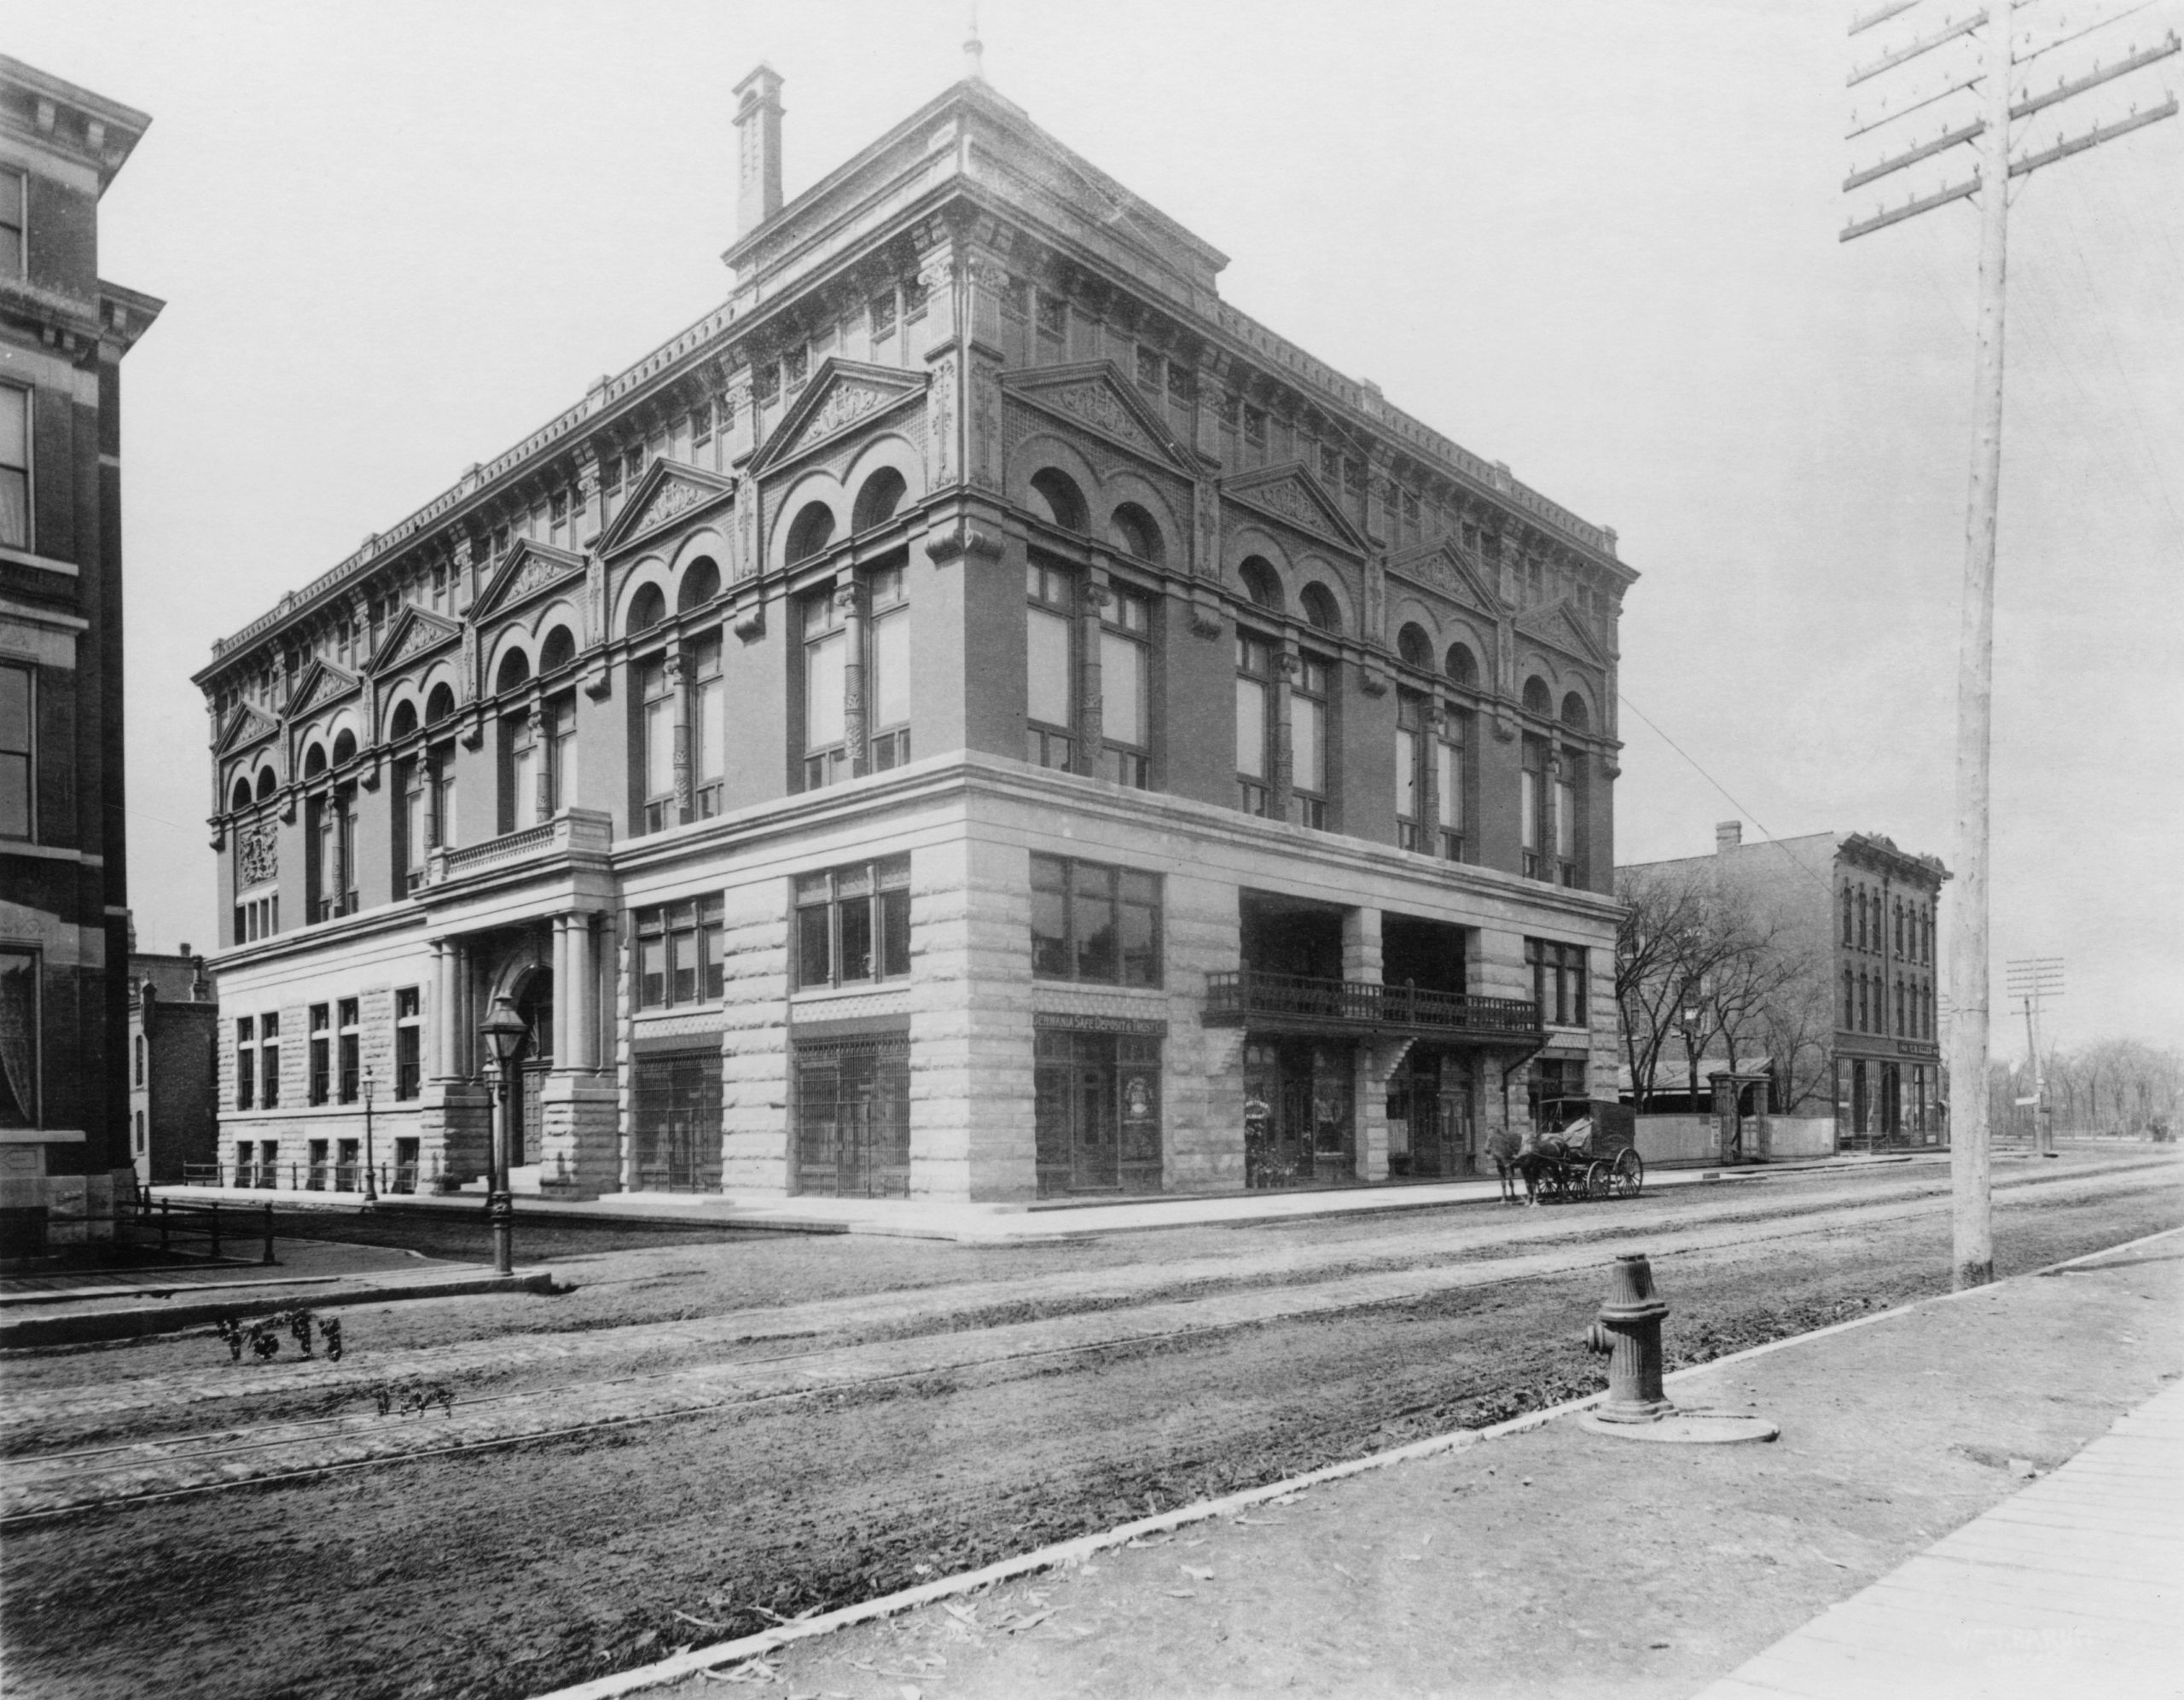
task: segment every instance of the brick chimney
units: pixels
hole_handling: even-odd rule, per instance
[[[735,121],[740,131],[740,147],[737,236],[748,235],[778,212],[781,205],[781,109],[778,96],[784,79],[763,62],[734,89],[738,105]]]
[[[1716,823],[1716,854],[1723,854],[1741,846],[1741,822],[1737,819]]]

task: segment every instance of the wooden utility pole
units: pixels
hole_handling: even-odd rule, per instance
[[[1852,139],[1938,105],[1943,109],[1939,133],[1848,176],[1846,193],[1968,144],[1978,148],[1978,166],[1970,179],[1941,186],[1845,227],[1844,241],[1964,199],[1977,200],[1981,217],[1973,424],[1960,623],[1954,869],[1960,893],[1949,963],[1955,1010],[1949,1046],[1954,1217],[1953,1285],[1961,1290],[1993,1280],[1987,1065],[1989,1042],[1989,875],[1993,618],[2004,391],[2004,333],[2010,181],[2178,112],[2174,93],[2156,107],[2013,156],[2010,125],[2179,51],[2175,33],[2142,52],[2133,44],[2120,58],[2035,94],[2018,85],[2018,69],[2122,20],[2128,9],[2084,26],[2057,20],[2058,37],[2043,46],[2019,39],[2015,15],[2036,13],[2040,0],[1989,0],[1986,10],[1935,18],[1922,0],[1891,0],[1850,24],[1853,38],[1912,14],[1911,37],[1850,73],[1853,90],[1936,53],[1977,43],[1977,61],[1950,63],[1937,90],[1914,90],[1864,123],[1853,115]],[[1978,113],[1948,115],[1949,102],[1976,95]]]

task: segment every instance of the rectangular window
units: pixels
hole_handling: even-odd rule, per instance
[[[428,757],[430,804],[430,846],[444,849],[456,846],[456,782],[455,742],[451,740],[432,746]]]
[[[1136,368],[1137,380],[1141,385],[1157,390],[1161,385],[1163,374],[1163,361],[1156,351],[1141,346],[1136,351]]]
[[[1327,800],[1329,786],[1328,752],[1328,716],[1331,664],[1317,658],[1304,655],[1297,671],[1289,696],[1289,728],[1292,747],[1292,817],[1298,824],[1323,830],[1327,823]]]
[[[867,633],[868,656],[865,696],[868,707],[869,770],[878,772],[902,765],[910,758],[911,681],[910,628],[903,569],[893,566],[872,573],[867,587],[869,614]]]
[[[502,833],[519,831],[538,823],[537,748],[531,717],[527,712],[505,716],[500,722],[501,791],[498,815],[499,830]]]
[[[1031,857],[1032,967],[1036,978],[1147,987],[1162,983],[1161,884],[1158,875],[1096,863],[1036,854]]]
[[[239,1110],[250,1110],[255,1106],[256,1095],[255,1082],[257,1056],[254,1019],[251,1018],[239,1018],[235,1024],[235,1107]]]
[[[1398,844],[1410,851],[1429,850],[1420,815],[1426,785],[1422,764],[1425,740],[1425,710],[1422,699],[1408,692],[1398,692],[1395,757],[1395,801]]]
[[[1578,790],[1571,776],[1576,772],[1577,752],[1566,751],[1553,784],[1554,816],[1553,824],[1558,883],[1566,886],[1580,885]]]
[[[1144,598],[1117,592],[1103,611],[1100,639],[1104,777],[1131,788],[1146,788],[1149,783],[1151,634],[1151,607]]]
[[[315,882],[311,918],[315,922],[354,913],[359,905],[354,887],[356,806],[353,789],[346,787],[320,794],[311,804],[315,844],[311,871]]]
[[[1466,860],[1467,788],[1470,780],[1467,755],[1469,713],[1444,707],[1442,727],[1437,744],[1436,803],[1442,856],[1458,862]]]
[[[421,1029],[420,990],[416,988],[402,988],[395,992],[395,1072],[394,1095],[398,1100],[415,1099],[419,1095],[421,1081]]]
[[[1523,872],[1527,878],[1544,879],[1548,835],[1545,813],[1548,807],[1545,746],[1538,740],[1527,735],[1523,741],[1520,782],[1520,816]]]
[[[556,547],[567,548],[570,511],[568,494],[565,491],[557,491],[550,498],[549,541]]]
[[[637,1191],[717,1191],[720,1184],[723,1059],[717,1048],[671,1056],[640,1058],[635,1065],[631,1129]]]
[[[891,289],[871,299],[868,304],[869,335],[875,341],[892,334],[895,326],[897,305],[894,292]]]
[[[26,269],[26,177],[19,171],[0,171],[0,278],[15,279],[23,276]]]
[[[720,635],[715,633],[694,641],[684,652],[689,681],[689,746],[694,818],[705,819],[718,815],[724,804],[725,740],[725,690]]]
[[[796,982],[800,989],[859,983],[906,976],[910,972],[909,863],[907,855],[799,876],[795,883]]]
[[[1247,404],[1243,409],[1244,432],[1247,444],[1253,446],[1263,447],[1266,442],[1267,415],[1263,410]]]
[[[0,385],[0,543],[24,549],[32,548],[29,391],[18,387]],[[0,183],[5,183],[9,174],[0,173]]]
[[[27,665],[0,663],[0,838],[28,839],[35,835],[35,672]]]
[[[314,1005],[309,1010],[308,1070],[308,1102],[314,1105],[324,1105],[330,1100],[332,1058],[329,1005]]]
[[[341,1103],[358,1102],[361,1092],[359,1015],[358,1001],[355,999],[340,1000],[337,1007],[339,1027],[339,1097]]]
[[[573,691],[545,700],[541,706],[541,731],[544,746],[543,753],[544,797],[547,816],[555,815],[575,805],[576,796],[578,748],[576,735],[576,703]]]
[[[1041,333],[1055,337],[1064,336],[1066,328],[1067,308],[1066,299],[1040,292],[1037,299],[1037,324]]]
[[[638,712],[640,718],[640,780],[645,833],[656,833],[677,823],[673,763],[674,744],[674,710],[673,695],[665,658],[655,655],[642,663],[637,670]]]
[[[1033,764],[1066,771],[1072,768],[1075,684],[1072,581],[1066,572],[1032,562],[1027,567],[1026,759]]]
[[[429,842],[430,798],[427,763],[415,755],[397,763],[395,792],[398,801],[396,813],[395,897],[398,899],[419,889],[425,882]]]
[[[1240,632],[1237,638],[1236,721],[1236,767],[1240,787],[1240,805],[1246,813],[1262,816],[1269,815],[1272,793],[1272,740],[1269,735],[1274,693],[1272,688],[1273,647],[1267,640]]]
[[[0,949],[0,1127],[25,1128],[39,1125],[39,1063],[38,956],[27,950]]]
[[[808,596],[804,602],[804,781],[806,790],[821,788],[848,777],[850,763],[846,744],[845,695],[848,658],[846,624],[831,589]]]
[[[266,1012],[259,1018],[260,1051],[258,1094],[261,1107],[270,1110],[280,1107],[280,1018],[276,1012]]]
[[[712,403],[707,402],[701,403],[690,413],[688,423],[692,449],[694,452],[710,444],[713,435],[714,415]]]
[[[637,972],[640,1008],[653,1008],[720,1001],[724,992],[724,898],[716,894],[636,911]]]
[[[1586,949],[1582,947],[1533,938],[1525,940],[1526,959],[1533,972],[1535,997],[1544,1024],[1577,1027],[1588,1026]]]

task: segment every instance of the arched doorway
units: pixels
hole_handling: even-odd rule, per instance
[[[553,977],[549,968],[531,968],[516,981],[513,997],[516,1012],[527,1030],[514,1059],[515,1077],[509,1088],[509,1164],[516,1168],[539,1162],[543,1118],[542,1102],[544,1077],[553,1066]]]

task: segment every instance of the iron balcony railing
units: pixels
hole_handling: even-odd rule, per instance
[[[1247,970],[1210,973],[1203,1020],[1207,1025],[1261,1024],[1305,1029],[1331,1026],[1437,1030],[1466,1034],[1535,1038],[1542,1031],[1538,1007],[1531,1001],[1481,996],[1371,982],[1328,979]]]

